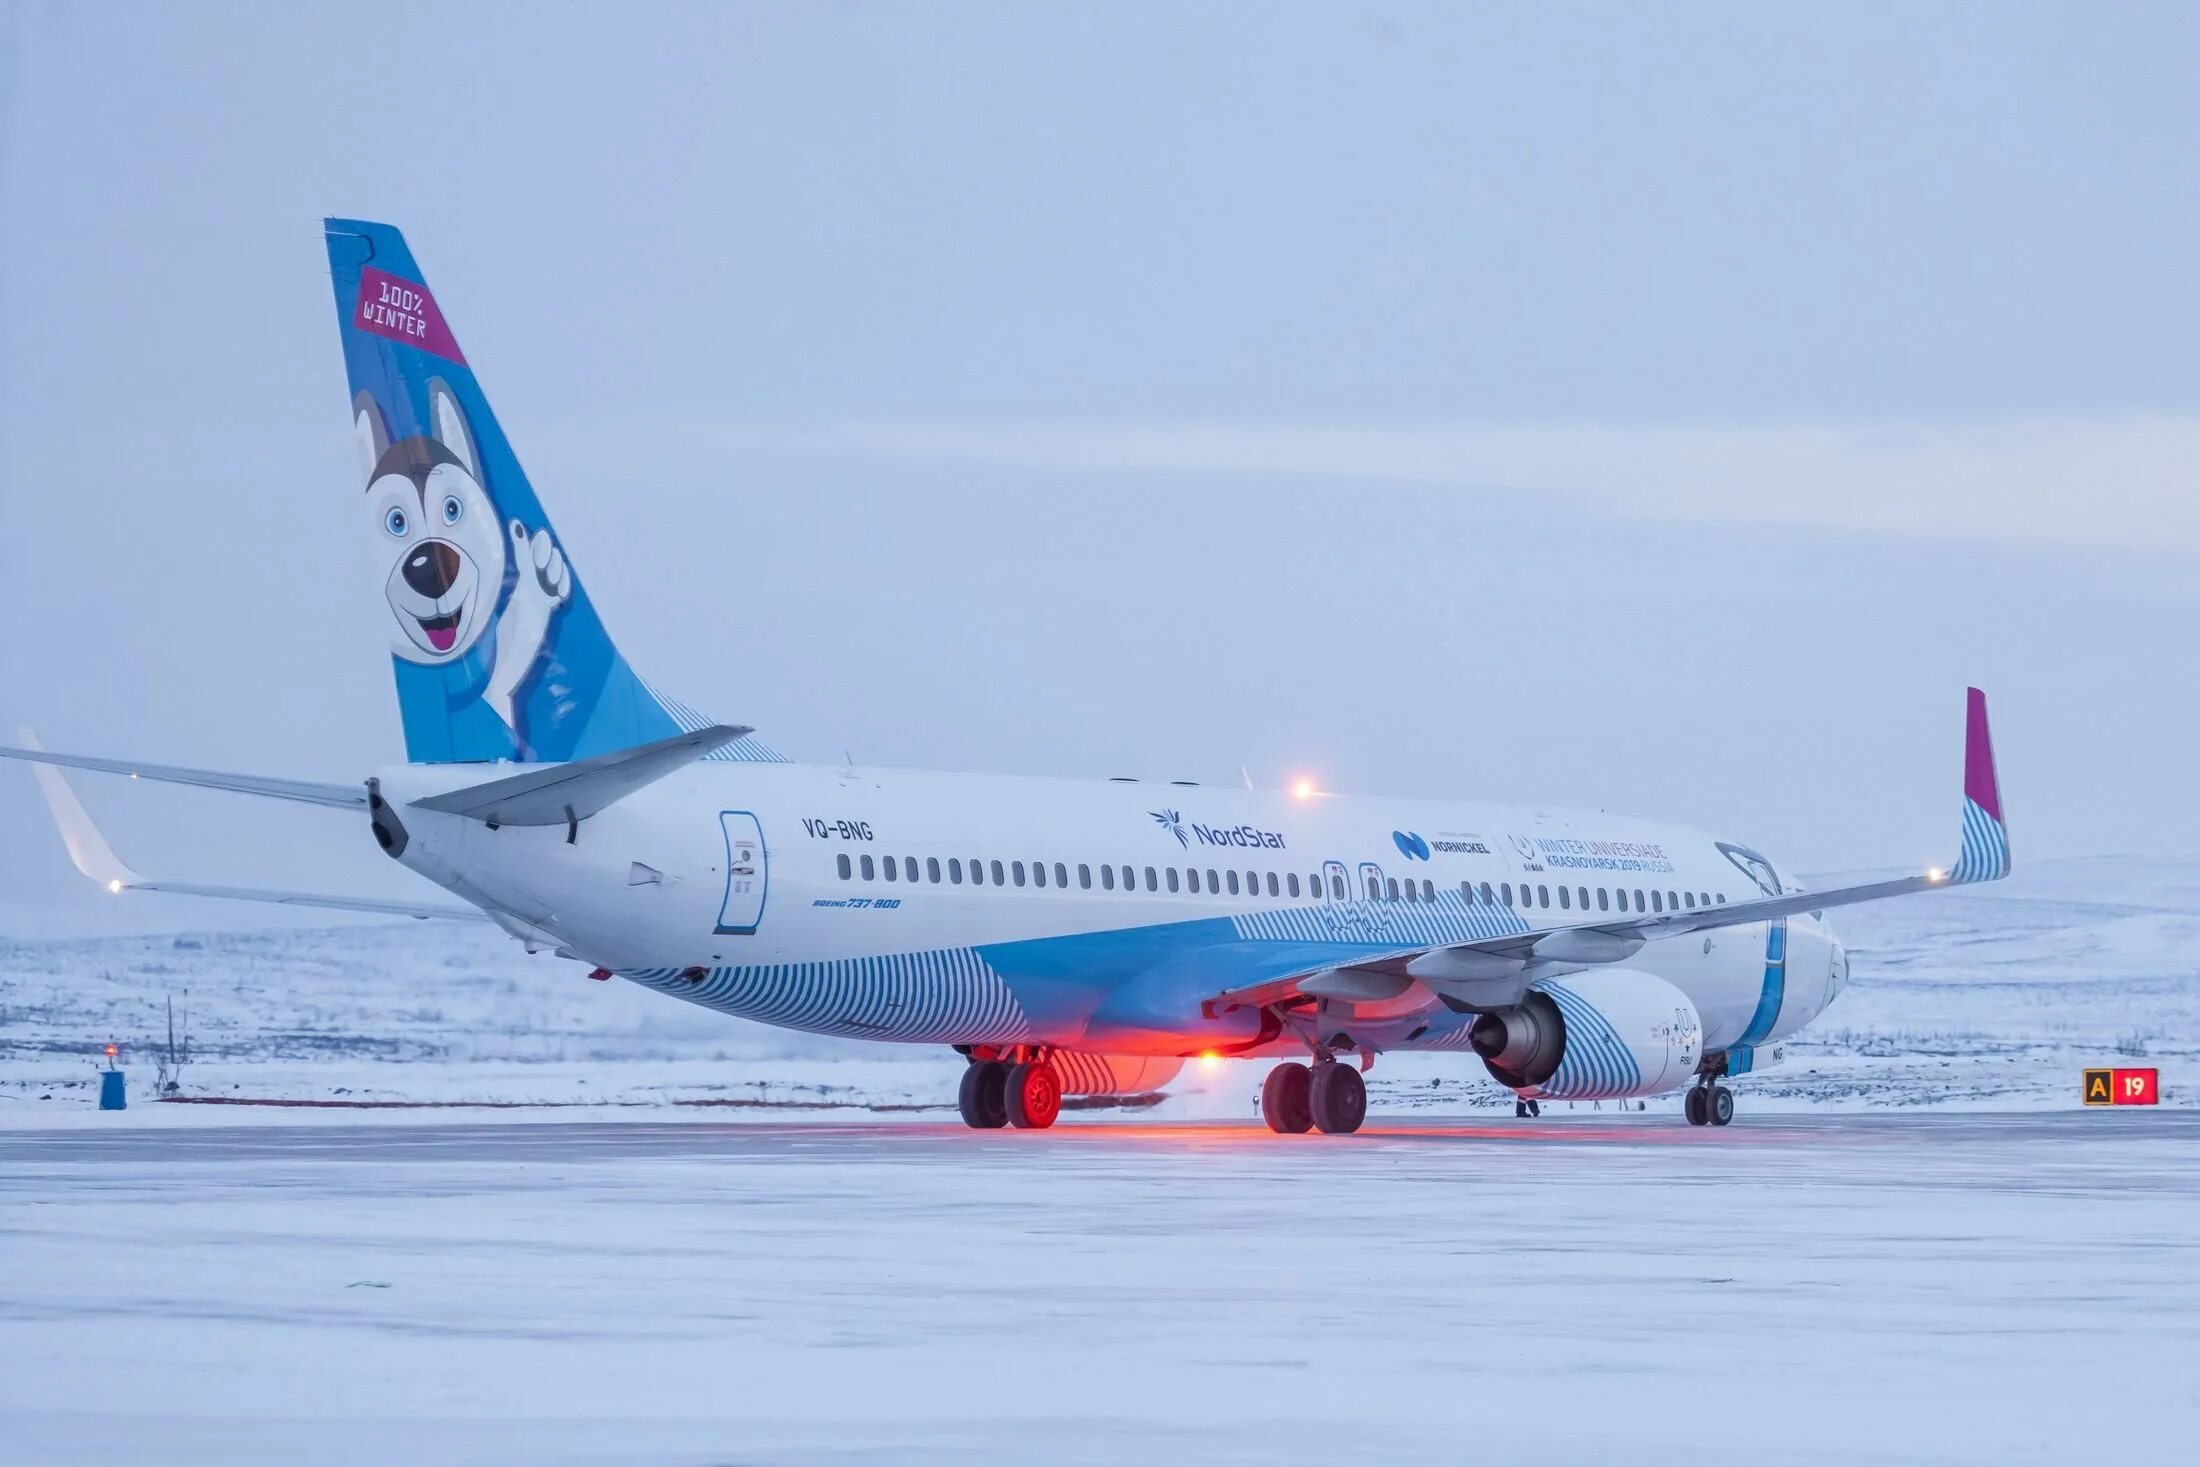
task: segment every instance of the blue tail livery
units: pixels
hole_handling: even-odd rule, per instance
[[[648,687],[616,649],[398,228],[368,221],[327,219],[326,240],[346,362],[364,506],[391,621],[391,651],[409,762],[568,761],[645,744],[705,726],[710,721]],[[779,756],[744,738],[717,757],[775,761]]]

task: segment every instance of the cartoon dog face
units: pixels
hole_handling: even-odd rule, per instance
[[[491,623],[504,580],[509,545],[497,511],[481,483],[477,450],[462,410],[447,385],[439,379],[428,383],[432,434],[391,443],[380,407],[364,392],[355,399],[355,422],[373,533],[390,563],[384,591],[402,634],[391,642],[394,654],[407,660],[430,665],[447,663],[467,653]]]

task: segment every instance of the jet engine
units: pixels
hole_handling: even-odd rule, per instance
[[[1637,969],[1604,969],[1538,982],[1518,1005],[1481,1012],[1470,1027],[1469,1042],[1493,1078],[1526,1097],[1563,1099],[1608,1099],[1655,1095],[1684,1085],[1693,1076],[1702,1052],[1701,1019],[1692,1001],[1668,981]]]

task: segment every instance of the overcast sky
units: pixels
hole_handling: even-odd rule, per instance
[[[52,747],[346,780],[399,753],[379,592],[356,507],[343,375],[318,221],[333,212],[400,223],[621,647],[650,678],[804,759],[1275,783],[1302,770],[1341,790],[1585,804],[1713,825],[1812,870],[1952,856],[1963,685],[1993,697],[2017,856],[2200,848],[2190,757],[2200,585],[2198,10],[2178,5],[1519,6],[89,6],[0,6],[0,731],[34,723]],[[84,779],[82,790],[137,865],[173,877],[416,891],[342,816]],[[0,923],[27,932],[107,920],[51,836],[27,774],[0,769]],[[261,918],[145,896],[124,921],[161,928]]]

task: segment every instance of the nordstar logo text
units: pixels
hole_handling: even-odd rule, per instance
[[[1247,824],[1230,827],[1210,827],[1196,822],[1186,825],[1176,810],[1148,811],[1153,819],[1177,838],[1182,846],[1190,847],[1195,836],[1201,845],[1217,847],[1283,849],[1287,843],[1281,832],[1262,830]]]

